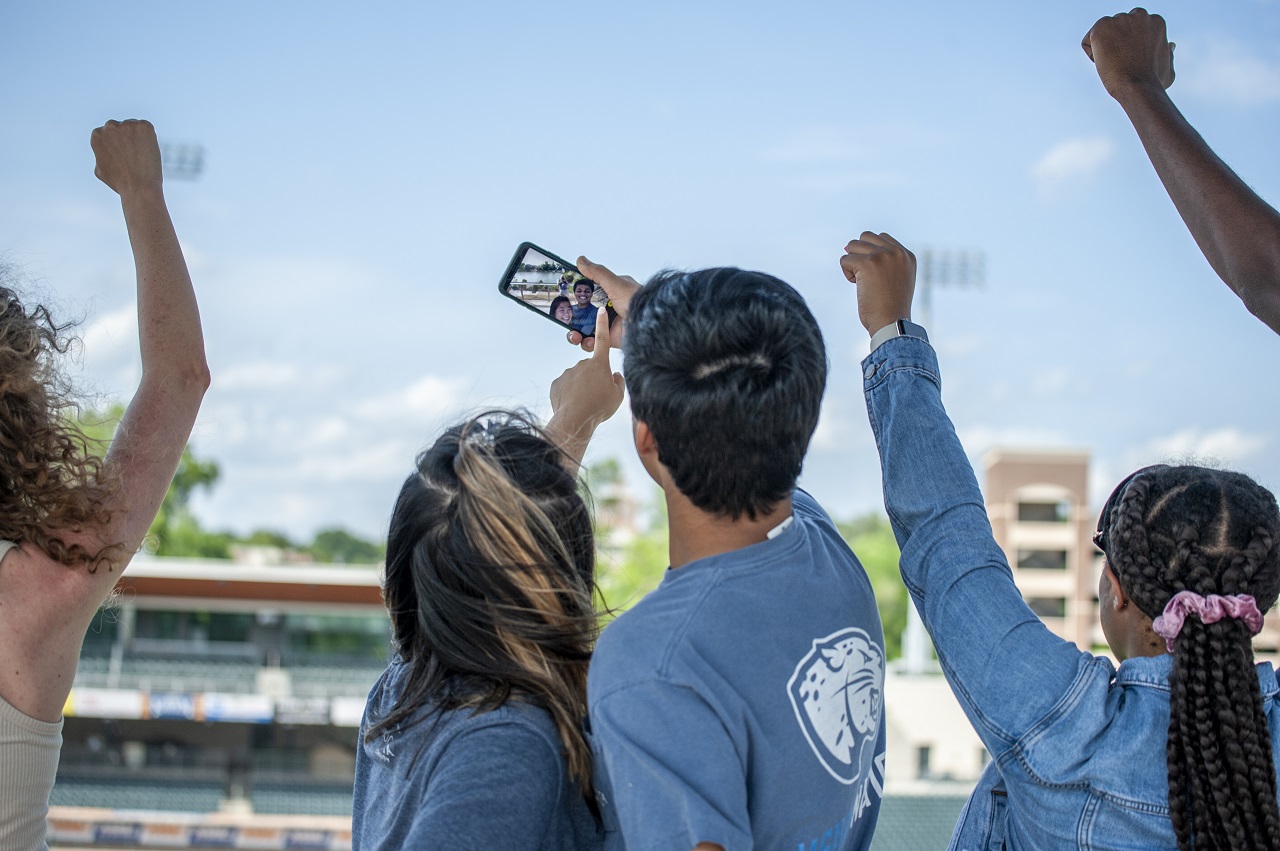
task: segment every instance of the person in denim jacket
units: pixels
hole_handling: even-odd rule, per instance
[[[1051,634],[1025,604],[990,527],[976,479],[941,401],[938,362],[922,331],[908,320],[916,266],[913,255],[889,235],[866,233],[849,244],[840,265],[856,286],[860,319],[878,344],[863,364],[866,404],[882,461],[886,507],[901,548],[901,574],[928,628],[951,686],[993,759],[959,820],[952,849],[1280,848],[1280,815],[1276,791],[1277,678],[1270,663],[1254,664],[1250,640],[1280,592],[1280,516],[1274,496],[1244,475],[1192,467],[1145,467],[1121,483],[1103,511],[1096,541],[1107,557],[1099,588],[1102,626],[1120,668]]]

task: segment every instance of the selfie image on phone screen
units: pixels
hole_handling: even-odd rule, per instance
[[[577,331],[585,337],[594,335],[598,309],[608,309],[608,296],[604,291],[582,275],[574,265],[530,243],[521,243],[499,284],[501,294],[569,329]]]

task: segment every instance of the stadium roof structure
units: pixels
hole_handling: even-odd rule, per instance
[[[308,564],[269,565],[246,564],[220,559],[161,558],[140,554],[127,567],[117,585],[117,592],[129,599],[191,604],[193,600],[208,608],[243,607],[247,602],[280,609],[329,607],[383,611],[381,588],[382,571],[378,565],[330,565]]]

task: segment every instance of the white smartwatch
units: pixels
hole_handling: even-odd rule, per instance
[[[870,342],[870,349],[873,353],[880,345],[890,339],[901,336],[915,337],[928,342],[928,335],[923,327],[906,319],[900,319],[881,328],[872,335]]]

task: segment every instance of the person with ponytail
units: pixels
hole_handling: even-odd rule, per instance
[[[594,429],[617,410],[623,395],[622,380],[609,366],[608,320],[598,323],[596,352],[558,378],[551,390],[553,417],[543,430],[522,414],[495,410],[449,428],[418,458],[394,505],[388,535],[384,599],[392,621],[394,657],[368,697],[357,754],[352,847],[358,851],[412,848],[568,850],[602,848],[604,833],[593,787],[591,749],[585,730],[587,672],[597,632],[592,522],[575,474]]]
[[[944,674],[993,759],[959,817],[951,849],[1171,848],[1228,851],[1280,848],[1276,779],[1280,688],[1271,664],[1255,662],[1250,641],[1280,593],[1280,510],[1273,494],[1245,475],[1193,466],[1151,466],[1135,472],[1117,487],[1101,513],[1095,542],[1105,557],[1099,588],[1101,626],[1119,667],[1051,634],[1024,601],[992,532],[973,471],[943,406],[937,359],[922,330],[909,322],[915,271],[914,255],[887,234],[866,233],[848,245],[841,264],[847,278],[856,284],[860,319],[872,337],[872,354],[863,362],[864,392],[882,464],[886,508],[901,548],[900,571],[936,647]]]

